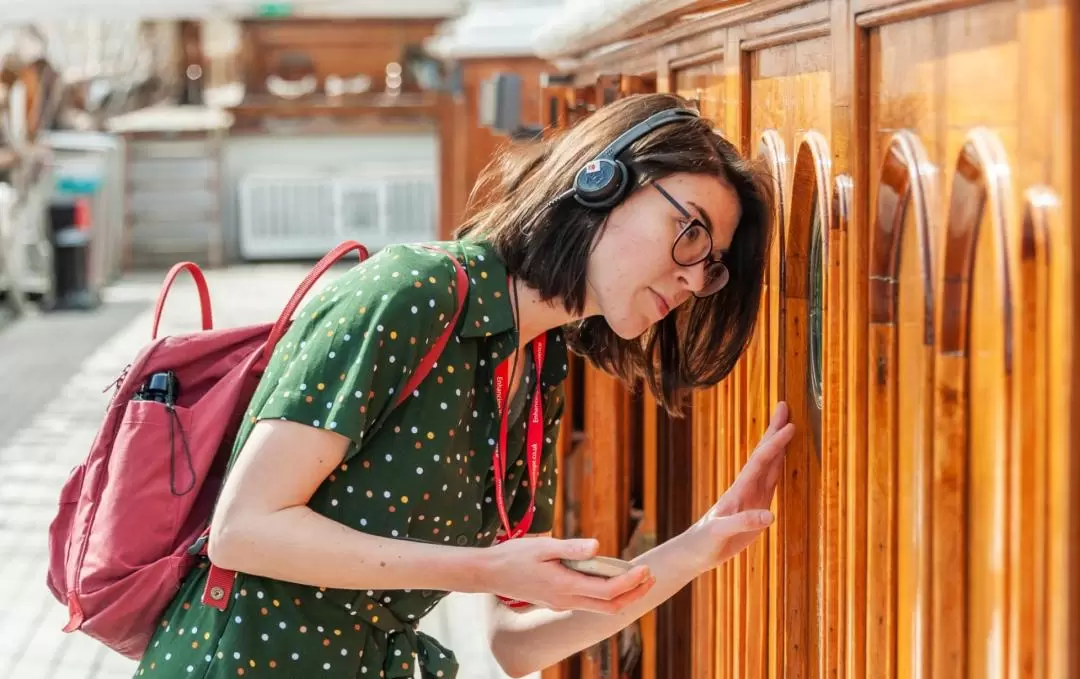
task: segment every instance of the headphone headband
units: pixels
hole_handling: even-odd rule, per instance
[[[672,108],[655,113],[620,135],[592,160],[579,170],[575,177],[571,193],[579,204],[595,209],[604,209],[611,208],[620,201],[632,183],[631,172],[618,156],[639,139],[658,127],[690,118],[699,118],[696,110],[681,108]]]
[[[614,160],[633,143],[653,130],[664,125],[683,119],[700,117],[698,113],[692,109],[678,108],[664,110],[652,115],[644,121],[636,124],[618,137],[605,148],[596,158],[600,159],[604,158]]]

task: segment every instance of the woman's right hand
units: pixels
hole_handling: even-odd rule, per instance
[[[614,614],[645,595],[656,581],[646,566],[638,566],[616,577],[608,578],[586,575],[568,568],[561,563],[560,559],[583,560],[597,556],[598,542],[591,539],[563,539],[529,536],[507,541],[484,550],[484,568],[482,588],[490,593],[558,611],[569,610],[582,610],[608,614]]]

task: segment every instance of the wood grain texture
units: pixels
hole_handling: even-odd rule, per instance
[[[778,523],[744,553],[689,587],[692,612],[683,619],[691,644],[688,663],[670,676],[884,678],[926,677],[1055,679],[1080,673],[1080,653],[1069,643],[1080,638],[1080,520],[1076,520],[1080,407],[1073,396],[1080,373],[1073,351],[1078,316],[1073,308],[1080,286],[1072,249],[1077,220],[1072,200],[1080,189],[1080,85],[1080,4],[1074,0],[815,0],[804,2],[769,1],[730,8],[700,2],[702,14],[605,38],[574,70],[581,88],[610,76],[655,78],[657,88],[689,98],[746,156],[764,158],[776,185],[775,225],[757,331],[737,369],[722,384],[695,396],[689,442],[663,421],[655,438],[695,474],[689,509],[706,508],[739,472],[778,399],[788,401],[799,432],[789,450],[775,507]],[[807,393],[811,322],[822,314],[822,396],[819,406]],[[819,311],[808,284],[815,211],[823,214],[823,284]],[[677,634],[670,626],[657,639],[657,657],[670,661]],[[670,497],[672,477],[657,468],[657,497]]]
[[[847,607],[845,603],[847,563],[846,545],[848,500],[845,414],[848,406],[845,399],[847,366],[846,353],[847,240],[851,226],[853,186],[849,174],[835,177],[831,197],[832,205],[826,253],[826,279],[824,372],[825,380],[823,431],[825,458],[823,484],[826,507],[826,575],[824,592],[826,644],[821,660],[824,666],[822,675],[826,677],[845,677],[845,663]]]

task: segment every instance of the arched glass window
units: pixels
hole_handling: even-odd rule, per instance
[[[811,403],[819,412],[823,406],[823,312],[824,278],[823,274],[824,258],[824,247],[822,215],[820,210],[815,207],[811,228],[811,239],[808,268],[809,314],[808,336],[809,340],[809,373],[807,382]],[[813,204],[817,207],[818,201],[816,195]]]

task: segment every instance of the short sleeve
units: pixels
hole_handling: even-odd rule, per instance
[[[354,441],[347,456],[354,455],[370,429],[389,413],[419,363],[451,323],[457,306],[456,268],[446,256],[410,246],[394,246],[380,251],[355,269],[344,274],[305,306],[275,349],[266,376],[276,381],[256,415],[260,419],[279,418],[334,431]]]
[[[565,397],[564,387],[561,382],[551,392],[544,410],[545,425],[544,440],[539,481],[536,494],[536,508],[528,533],[545,533],[551,531],[554,523],[555,506],[558,488],[557,450],[559,433],[564,409]],[[527,502],[530,494],[518,492],[517,502]],[[522,506],[520,515],[524,513],[526,507]]]

